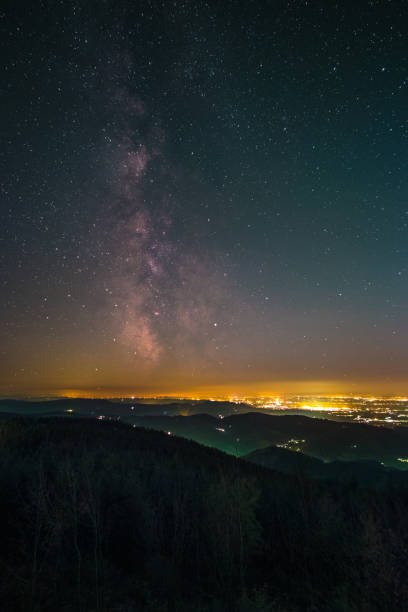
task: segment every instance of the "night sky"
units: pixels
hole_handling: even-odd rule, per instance
[[[408,78],[407,3],[395,1],[354,2],[125,2],[114,1],[13,3],[0,14],[2,71],[0,249],[0,394],[94,393],[177,394],[245,393],[373,390],[408,391],[408,167]]]

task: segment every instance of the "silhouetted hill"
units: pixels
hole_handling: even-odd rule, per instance
[[[251,411],[251,406],[246,404],[218,401],[203,400],[157,401],[151,401],[144,403],[138,400],[118,400],[73,398],[62,398],[60,399],[27,400],[5,399],[0,400],[0,414],[5,413],[28,416],[37,416],[42,415],[59,416],[64,414],[68,411],[77,417],[89,417],[96,416],[114,417],[120,416],[124,418],[133,415],[160,416],[172,416],[177,415],[188,416],[205,413],[217,417],[221,414],[225,416],[238,413]]]
[[[408,463],[398,460],[408,458],[408,427],[385,427],[352,422],[340,422],[298,415],[272,415],[259,412],[248,412],[248,405],[227,402],[197,401],[184,401],[164,403],[143,403],[80,398],[36,401],[0,400],[0,421],[16,414],[37,418],[41,416],[65,416],[71,418],[91,418],[120,420],[140,426],[173,433],[239,456],[245,455],[255,450],[273,445],[297,451],[325,462],[343,461],[372,461],[402,470],[408,469]]]
[[[296,415],[267,415],[260,413],[247,413],[229,416],[223,419],[209,418],[199,415],[193,417],[132,417],[128,421],[142,426],[172,432],[177,435],[193,439],[203,444],[207,444],[239,456],[245,455],[255,450],[272,445],[281,445],[292,450],[299,450],[304,454],[326,461],[371,461],[382,462],[387,466],[405,470],[408,464],[400,462],[397,458],[406,458],[408,454],[408,428],[389,428],[357,423],[347,423],[317,419]]]
[[[259,449],[243,456],[244,459],[274,470],[291,474],[305,474],[313,478],[349,483],[353,480],[363,486],[382,487],[391,485],[398,486],[408,486],[408,472],[385,467],[374,461],[339,461],[325,462],[299,452],[292,451],[274,446],[270,446],[263,449]]]

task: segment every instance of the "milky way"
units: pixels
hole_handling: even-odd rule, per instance
[[[122,89],[116,98],[116,112],[133,119],[133,123],[124,120],[122,133],[117,138],[114,153],[106,164],[112,173],[109,179],[110,188],[104,208],[104,216],[101,229],[107,235],[111,262],[108,272],[102,275],[106,296],[102,314],[102,326],[111,330],[113,342],[122,344],[133,365],[143,369],[150,368],[169,358],[194,359],[198,364],[202,359],[220,361],[217,351],[225,340],[223,331],[218,329],[217,314],[222,309],[228,310],[230,322],[234,312],[232,290],[225,281],[225,277],[218,278],[215,260],[217,253],[203,254],[202,245],[196,243],[206,238],[205,233],[196,235],[196,242],[187,246],[180,236],[177,202],[171,192],[171,186],[178,181],[177,171],[166,158],[166,135],[163,129],[152,126],[146,105]],[[139,121],[149,125],[143,139],[137,137]]]

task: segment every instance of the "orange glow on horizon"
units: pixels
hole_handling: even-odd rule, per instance
[[[297,395],[307,396],[312,395],[336,399],[359,399],[372,402],[384,396],[395,401],[407,402],[407,384],[385,384],[365,382],[355,382],[347,384],[336,381],[277,381],[271,382],[264,381],[255,383],[204,385],[196,387],[178,389],[158,386],[156,390],[151,387],[103,387],[91,388],[87,387],[26,389],[17,390],[7,389],[6,393],[0,389],[0,394],[7,397],[22,396],[33,398],[50,397],[115,399],[122,398],[134,398],[159,399],[168,398],[194,400],[204,399],[213,400],[245,401],[245,398],[271,398],[276,403],[277,399],[281,401],[284,396]]]

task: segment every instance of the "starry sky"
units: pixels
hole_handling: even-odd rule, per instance
[[[95,2],[53,2],[11,3],[0,13],[2,68],[0,250],[0,394],[39,394],[67,392],[157,394],[255,393],[300,391],[408,390],[408,180],[408,104],[407,3],[398,1],[342,2],[305,1],[185,2],[99,0]]]

